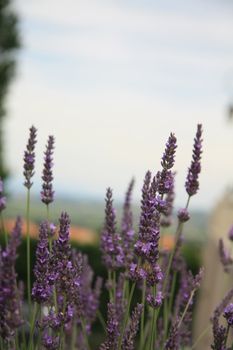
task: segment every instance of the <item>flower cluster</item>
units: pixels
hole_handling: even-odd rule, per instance
[[[98,337],[100,350],[141,350],[145,349],[154,350],[162,349],[171,350],[190,349],[195,347],[192,338],[192,323],[196,292],[200,287],[203,276],[203,268],[195,275],[190,271],[182,254],[183,235],[182,230],[184,225],[190,218],[189,206],[190,198],[198,191],[202,149],[202,127],[199,123],[194,141],[193,154],[185,185],[188,196],[186,205],[178,211],[174,248],[169,251],[161,247],[160,238],[164,229],[173,223],[173,204],[175,196],[174,181],[175,173],[173,169],[178,141],[172,132],[169,136],[161,161],[161,169],[154,173],[150,171],[146,173],[142,189],[141,208],[138,229],[134,223],[132,204],[132,193],[135,180],[131,181],[126,192],[121,223],[117,224],[112,191],[109,187],[106,192],[105,219],[100,241],[103,263],[107,270],[107,274],[101,277],[95,276],[86,255],[73,248],[70,242],[70,217],[66,211],[62,212],[56,225],[49,221],[42,221],[39,228],[33,286],[31,292],[33,307],[25,301],[24,314],[22,309],[23,297],[23,289],[17,278],[15,267],[22,226],[21,218],[17,218],[16,223],[9,240],[6,234],[5,244],[0,250],[0,349],[43,349],[60,350],[73,349],[88,350],[97,347],[92,344],[94,337],[93,329],[96,322],[104,329]],[[227,294],[215,310],[212,318],[213,338],[211,346],[212,350],[228,350],[233,323],[233,288]],[[54,138],[49,136],[45,152],[41,199],[47,206],[54,200],[53,179],[53,160]],[[36,128],[31,127],[28,144],[24,156],[24,169],[25,185],[28,191],[31,187],[35,161]],[[230,273],[233,260],[221,239],[219,245],[220,259],[226,272]],[[0,212],[5,209],[6,199],[3,193],[3,185],[0,179]],[[233,241],[233,229],[231,228],[228,235],[229,241]],[[106,301],[106,311],[101,303],[103,297]],[[27,269],[30,275],[30,266],[28,257]],[[107,290],[102,294],[103,286],[107,286]]]

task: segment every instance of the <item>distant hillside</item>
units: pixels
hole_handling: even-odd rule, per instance
[[[77,225],[99,231],[103,225],[104,215],[104,201],[96,201],[80,199],[79,201],[72,200],[64,198],[59,198],[51,205],[50,212],[50,219],[57,224],[59,216],[62,211],[66,211],[69,213],[73,225]],[[193,211],[191,214],[191,219],[187,224],[184,231],[186,236],[189,238],[201,240],[205,240],[207,221],[207,213],[202,211]],[[4,214],[7,217],[12,218],[18,215],[25,216],[25,197],[21,197],[17,198],[10,198],[7,203],[7,208]],[[31,219],[36,222],[39,222],[45,219],[46,215],[46,209],[44,204],[37,200],[32,199],[31,204]],[[139,205],[134,205],[133,208],[135,225],[138,223],[140,210]],[[117,217],[121,218],[121,203],[116,203]],[[175,230],[169,229],[170,233]],[[175,217],[173,222],[176,222]]]

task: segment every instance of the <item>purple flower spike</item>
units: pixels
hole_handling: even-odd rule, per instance
[[[173,133],[171,133],[166,144],[165,152],[164,153],[162,157],[161,164],[164,170],[167,170],[172,168],[174,164],[175,160],[175,154],[177,146],[176,142],[178,141]]]
[[[25,179],[24,186],[29,189],[31,188],[32,184],[33,184],[31,180],[34,174],[35,160],[35,154],[34,149],[35,151],[35,145],[37,141],[36,138],[37,134],[37,130],[33,125],[30,129],[30,133],[27,146],[26,145],[26,150],[24,153],[24,172],[23,172]]]
[[[40,225],[39,236],[39,241],[37,246],[36,255],[36,262],[34,272],[36,279],[34,283],[32,291],[32,295],[33,299],[39,303],[44,303],[49,300],[52,293],[51,284],[50,286],[48,277],[49,271],[49,251],[48,246],[49,226],[48,222],[44,222]]]
[[[143,305],[138,303],[133,311],[130,323],[127,330],[126,329],[126,333],[124,337],[123,344],[122,348],[125,350],[134,350],[135,348],[134,343],[137,333],[139,326],[140,317],[143,309]]]
[[[102,232],[101,239],[101,248],[103,255],[103,260],[107,268],[113,270],[119,267],[123,267],[124,257],[123,250],[121,244],[121,240],[119,235],[116,231],[116,218],[115,211],[113,207],[112,191],[109,187],[107,190],[106,197],[105,220],[104,228]]]
[[[53,167],[53,157],[54,143],[55,141],[53,136],[49,136],[48,141],[44,155],[45,155],[44,160],[44,166],[42,178],[43,182],[41,194],[41,201],[47,205],[53,202],[54,198],[54,193],[52,185],[53,177],[52,169]]]
[[[126,193],[124,205],[123,210],[123,215],[122,219],[121,228],[122,243],[124,254],[125,263],[128,265],[133,259],[133,244],[135,233],[133,227],[133,216],[131,208],[131,197],[134,184],[134,179],[132,179],[129,185],[128,189]]]
[[[23,323],[22,319],[21,308],[21,293],[18,288],[16,280],[17,276],[15,269],[15,263],[17,256],[17,249],[20,243],[21,232],[22,228],[22,223],[20,218],[18,216],[15,226],[13,230],[8,244],[5,250],[0,251],[0,316],[0,335],[3,339],[7,340],[11,339],[14,335],[17,328]]]
[[[194,142],[193,152],[191,165],[189,169],[188,170],[188,174],[187,176],[185,185],[187,193],[191,196],[195,195],[197,192],[199,188],[199,183],[198,178],[201,171],[201,165],[202,143],[202,126],[203,125],[199,124],[197,126],[197,130]]]
[[[233,303],[230,303],[224,310],[223,316],[226,318],[228,325],[233,326]]]
[[[119,321],[117,315],[117,311],[115,305],[112,303],[108,303],[108,307],[107,334],[107,338],[105,342],[100,346],[100,350],[104,350],[115,349],[117,348],[117,343],[120,332],[119,327]]]

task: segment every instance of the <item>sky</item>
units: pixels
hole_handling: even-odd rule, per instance
[[[187,169],[191,161],[192,147],[197,123],[202,123],[204,131],[204,151],[199,193],[192,201],[193,208],[211,209],[227,187],[233,183],[233,124],[227,120],[226,110],[233,97],[233,2],[229,0],[172,0],[168,1],[136,0],[39,0],[16,0],[14,6],[20,17],[20,27],[23,46],[18,56],[17,74],[8,98],[8,117],[5,123],[7,159],[12,175],[11,186],[16,191],[21,191],[22,175],[22,156],[27,140],[29,127],[33,124],[38,128],[37,160],[34,192],[38,194],[43,161],[43,151],[48,135],[53,134],[57,140],[54,158],[54,185],[57,193],[75,197],[104,198],[106,187],[111,186],[117,199],[122,199],[129,181],[134,176],[136,180],[135,199],[139,199],[144,175],[148,169],[155,173],[160,169],[160,161],[169,132],[175,132],[178,143],[175,169],[177,173],[177,205],[182,206],[186,201],[184,186]]]

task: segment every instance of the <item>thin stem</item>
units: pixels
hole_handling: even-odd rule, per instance
[[[180,319],[177,327],[179,328],[180,327],[183,320],[185,316],[189,306],[190,306],[190,304],[192,301],[195,291],[195,288],[191,293],[185,308],[182,315]]]
[[[28,189],[27,191],[27,195],[26,214],[26,228],[27,246],[27,289],[28,299],[29,315],[31,315],[31,272],[30,263],[31,265],[30,256],[30,214],[30,189]]]
[[[62,324],[60,332],[60,340],[59,349],[62,350],[63,350],[64,346],[64,324]],[[64,316],[65,313],[66,307],[66,296],[64,296],[64,300],[62,312]]]
[[[86,331],[85,324],[82,318],[81,319],[81,324],[83,332],[84,338],[85,338],[86,346],[87,349],[90,350],[89,342],[88,339]]]
[[[39,310],[38,306],[35,302],[34,307],[33,317],[30,325],[30,332],[29,341],[29,345],[28,349],[31,350],[34,348],[33,343],[33,338],[35,327],[37,317]]]
[[[151,332],[149,345],[149,349],[152,350],[153,350],[154,339],[155,327],[157,318],[156,316],[157,310],[153,309],[152,314],[152,321]],[[155,298],[156,294],[156,288],[157,287],[153,286],[153,295]]]
[[[167,313],[166,317],[167,319],[165,324],[164,333],[164,341],[166,340],[168,328],[169,325],[168,318],[172,310],[173,303],[175,290],[176,283],[177,277],[177,273],[175,270],[175,273],[173,277],[172,282],[171,291],[169,299]]]
[[[145,311],[145,303],[146,287],[146,282],[145,278],[143,282],[142,297],[142,301],[141,301],[143,309],[142,310],[140,326],[140,349],[143,349],[144,343],[144,327]]]
[[[74,350],[75,350],[77,338],[77,327],[76,320],[74,317],[73,321],[72,332],[71,345],[71,349]]]
[[[199,342],[208,331],[210,329],[211,325],[212,324],[209,324],[198,337],[194,343],[191,347],[191,350],[195,349],[195,348]]]
[[[116,271],[113,271],[113,280],[112,278],[113,284],[113,299],[115,303],[116,297]]]
[[[8,241],[8,237],[5,227],[3,218],[2,211],[0,215],[1,222],[2,230],[4,234],[5,240],[5,244],[7,247]]]
[[[113,299],[112,283],[112,275],[110,270],[108,270],[108,281],[109,297],[110,301],[114,300]]]
[[[130,308],[136,284],[135,281],[132,285],[130,293],[128,300],[127,308],[126,311],[125,316],[123,322],[123,326],[122,326],[118,342],[117,350],[120,350],[125,330],[129,317],[130,312]]]
[[[227,327],[225,340],[224,344],[226,347],[227,343],[228,336],[229,334],[230,326],[228,323]]]
[[[99,310],[97,310],[97,317],[99,320],[105,333],[107,333],[106,328],[106,324],[104,319],[103,316]]]

